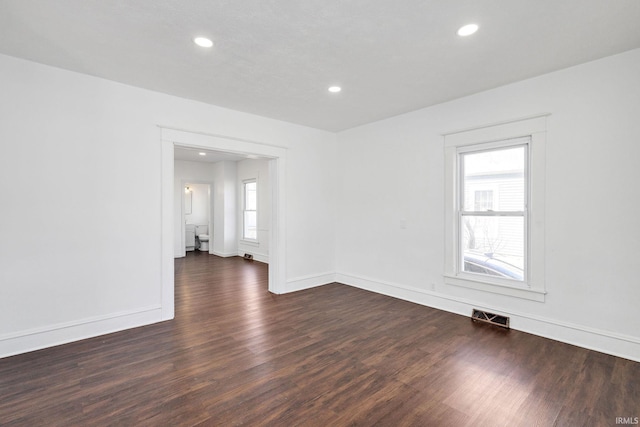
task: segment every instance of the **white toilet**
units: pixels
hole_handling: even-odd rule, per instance
[[[209,250],[209,239],[208,226],[206,225],[200,225],[196,226],[196,234],[200,243],[199,248],[200,251],[204,251],[208,252]]]

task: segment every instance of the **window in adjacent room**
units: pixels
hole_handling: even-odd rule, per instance
[[[446,229],[445,283],[540,301],[544,300],[544,177],[546,116],[534,118],[445,135],[446,173]]]
[[[493,209],[493,190],[474,190],[474,211],[484,211]]]
[[[257,184],[256,180],[248,180],[243,182],[243,193],[244,197],[243,216],[243,238],[247,240],[257,240]]]

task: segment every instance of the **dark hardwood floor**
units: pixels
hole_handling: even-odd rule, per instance
[[[225,259],[203,253],[191,253],[184,259],[176,260],[176,320],[117,333],[0,360],[0,426],[230,426],[234,425],[317,426],[373,425],[396,426],[615,426],[617,417],[640,417],[640,364],[523,333],[477,324],[466,318],[343,285],[334,284],[286,295],[272,295],[267,290],[267,265],[235,258]]]

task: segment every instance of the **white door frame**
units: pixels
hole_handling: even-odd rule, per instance
[[[161,223],[162,240],[161,244],[162,320],[173,319],[175,314],[174,297],[174,190],[174,147],[199,148],[265,158],[269,159],[269,170],[271,186],[271,221],[269,235],[269,291],[276,294],[284,293],[286,282],[286,252],[285,248],[286,224],[285,220],[286,192],[285,178],[286,174],[286,148],[262,143],[221,136],[210,135],[161,127],[161,190],[162,194]]]

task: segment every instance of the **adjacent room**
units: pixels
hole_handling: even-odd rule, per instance
[[[1,0],[0,13],[0,305],[0,425],[505,425],[636,425],[640,416],[640,292],[636,269],[640,255],[640,199],[636,197],[640,154],[640,2],[635,0],[497,1],[373,0],[305,2],[291,0],[186,2],[175,0]]]

